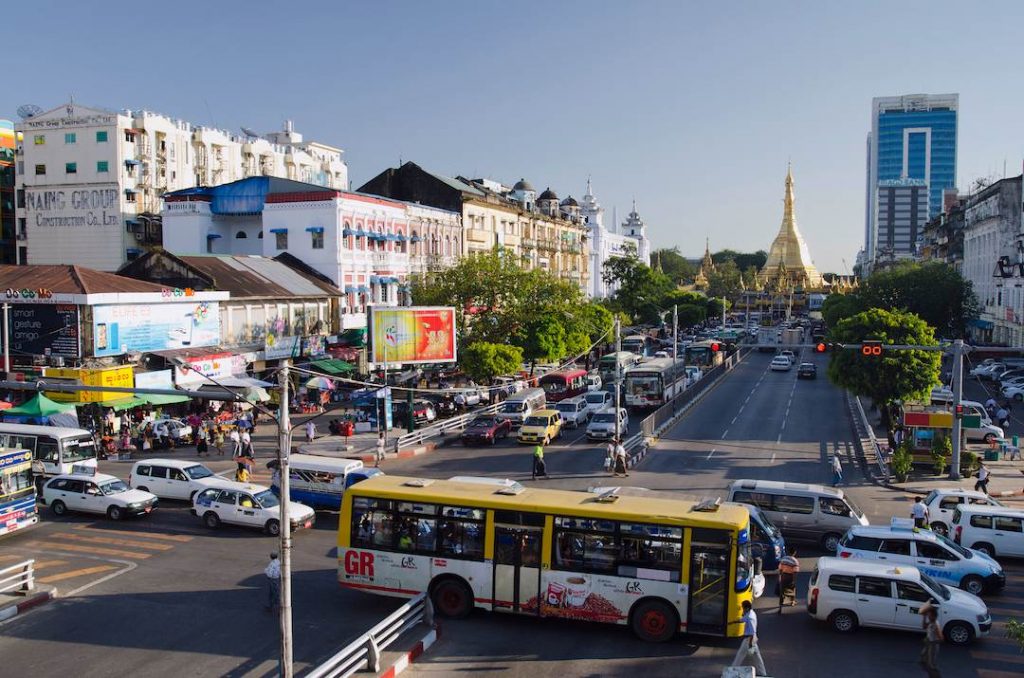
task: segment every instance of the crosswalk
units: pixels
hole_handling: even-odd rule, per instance
[[[1024,675],[1024,655],[1015,641],[1006,637],[1006,621],[1015,618],[1020,619],[1024,618],[1024,562],[1018,561],[1008,565],[1006,560],[1003,565],[1007,578],[1006,588],[998,595],[991,595],[984,598],[994,622],[990,635],[971,646],[970,653],[978,678],[1008,678]]]
[[[193,536],[125,526],[96,527],[88,524],[67,524],[60,530],[41,533],[27,541],[21,542],[8,553],[0,554],[0,564],[33,558],[37,583],[60,586],[61,595],[70,595],[103,579],[133,568],[140,562],[164,555],[193,540]]]

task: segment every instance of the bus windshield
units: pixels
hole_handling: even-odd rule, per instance
[[[630,388],[634,390],[650,391],[652,392],[660,389],[660,378],[656,375],[628,375]]]
[[[63,463],[69,463],[96,458],[95,443],[91,437],[81,436],[82,437],[71,439],[65,439],[63,442]]]

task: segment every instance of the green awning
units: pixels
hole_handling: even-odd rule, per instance
[[[158,406],[180,403],[189,401],[191,397],[184,395],[156,394],[140,394],[140,398],[146,403],[151,405]]]
[[[120,411],[144,405],[146,404],[145,400],[139,397],[130,397],[113,400],[109,400],[100,402],[99,405],[104,408],[111,408],[116,411]]]
[[[310,363],[310,367],[331,374],[341,374],[354,371],[355,369],[352,365],[345,361],[337,359],[327,359],[325,360],[314,361]]]

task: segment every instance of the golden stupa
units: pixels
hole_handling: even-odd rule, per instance
[[[758,280],[768,288],[777,290],[786,289],[817,290],[824,286],[823,278],[812,263],[807,245],[798,230],[795,216],[792,168],[788,168],[785,184],[784,214],[780,229],[772,244],[765,264],[758,274]]]

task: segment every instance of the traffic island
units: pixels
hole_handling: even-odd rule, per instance
[[[32,591],[0,594],[0,622],[6,621],[37,607],[51,601],[57,597],[57,587],[46,585],[37,585]]]

